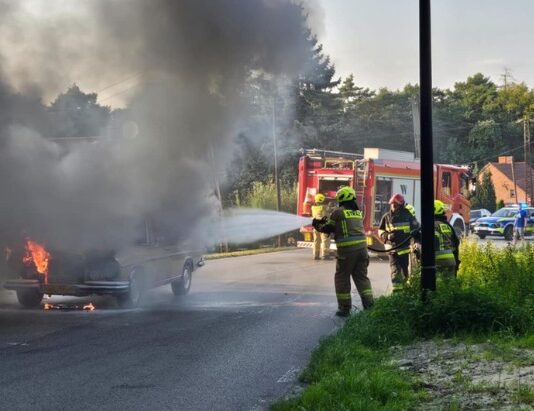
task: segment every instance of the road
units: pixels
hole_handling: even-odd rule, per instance
[[[86,299],[54,297],[47,302],[79,305],[92,300],[96,311],[65,310],[51,311],[20,309],[12,292],[3,292],[0,305],[0,394],[3,409],[16,410],[251,410],[267,409],[269,404],[289,391],[320,339],[336,330],[344,321],[334,316],[336,306],[333,288],[334,261],[312,261],[309,249],[207,261],[206,266],[196,271],[190,295],[177,299],[173,297],[168,286],[152,290],[140,308],[120,311],[112,299],[105,297]],[[376,294],[384,293],[390,286],[387,262],[375,260],[370,264],[370,276]],[[353,304],[361,305],[357,296]]]

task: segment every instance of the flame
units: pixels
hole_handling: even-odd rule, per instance
[[[27,265],[33,264],[38,272],[44,276],[44,283],[48,285],[48,265],[50,257],[50,253],[47,252],[44,246],[34,241],[27,237],[25,248],[26,254],[23,258],[23,263]]]
[[[48,303],[46,303],[43,305],[43,309],[45,310],[49,310],[53,308],[53,305]]]
[[[94,305],[90,302],[90,303],[83,306],[83,310],[91,311],[95,310],[95,309]]]

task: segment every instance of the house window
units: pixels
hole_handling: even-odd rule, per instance
[[[509,192],[511,198],[514,198],[515,196],[515,191],[512,189],[510,189]]]

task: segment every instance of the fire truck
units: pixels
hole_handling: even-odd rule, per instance
[[[297,215],[311,217],[311,206],[317,193],[322,193],[327,197],[326,203],[329,208],[336,207],[335,194],[340,186],[349,186],[355,189],[357,202],[364,214],[364,226],[368,239],[368,244],[374,247],[384,248],[378,237],[377,230],[381,218],[389,209],[388,199],[395,193],[401,193],[409,204],[415,207],[418,220],[420,221],[420,163],[413,153],[375,148],[364,148],[364,155],[315,149],[301,150],[302,156],[299,161],[298,176],[298,198]],[[469,171],[467,167],[441,164],[434,164],[434,196],[448,205],[448,214],[450,223],[458,234],[467,233],[470,209],[470,204],[466,197],[468,193],[469,183]],[[300,229],[304,241],[297,242],[300,247],[311,247],[313,228],[308,224]]]

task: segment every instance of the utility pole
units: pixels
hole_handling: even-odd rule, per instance
[[[515,164],[513,154],[511,158],[512,177],[514,188],[514,193],[516,205],[519,202],[517,192],[517,187],[515,173]]]
[[[532,190],[533,178],[531,164],[531,150],[530,127],[530,120],[528,114],[523,118],[524,138],[524,150],[525,172],[525,201],[528,205],[532,205]]]
[[[432,108],[432,76],[431,53],[431,0],[419,0],[419,46],[420,68],[420,120],[421,142],[421,176],[422,238],[422,269],[421,276],[422,298],[425,299],[429,290],[434,291],[436,287],[435,249],[434,244],[434,204],[433,173],[434,169],[433,158]]]
[[[420,111],[418,96],[415,95],[410,98],[411,103],[412,115],[413,124],[414,142],[414,152],[416,158],[420,158]]]
[[[279,180],[278,171],[278,152],[277,143],[276,122],[276,118],[275,95],[273,91],[272,102],[272,132],[274,152],[274,176],[276,192],[276,208],[279,212],[281,208],[281,196]],[[278,247],[281,247],[281,234],[278,237]]]

